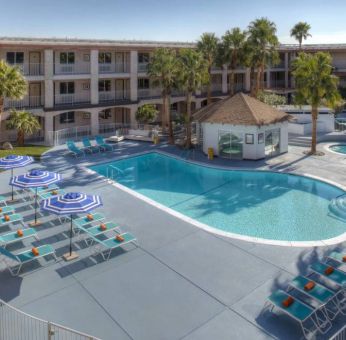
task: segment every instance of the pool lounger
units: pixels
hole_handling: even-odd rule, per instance
[[[343,294],[339,294],[339,292],[335,292],[312,280],[306,277],[302,276],[298,276],[288,283],[289,287],[288,292],[289,292],[293,289],[295,289],[306,296],[316,301],[320,306],[322,310],[324,306],[326,316],[331,320],[335,319],[335,318],[340,312],[344,315],[344,310],[346,306],[345,303]],[[308,290],[304,287],[310,282],[314,282],[314,287]]]
[[[0,235],[0,246],[6,248],[7,245],[33,237],[38,241],[38,237],[35,229],[31,228],[25,228],[23,229],[22,230],[23,234],[22,236],[18,236],[17,231],[13,231],[5,234]]]
[[[46,191],[38,193],[38,197],[40,201],[41,200],[47,199],[51,197],[58,196],[65,194],[65,191],[61,189],[59,189],[55,191]]]
[[[92,220],[88,219],[88,215],[80,217],[73,220],[74,232],[74,233],[78,235],[81,231],[84,231],[85,227],[89,225],[91,225],[96,222],[100,222],[104,220],[105,220],[105,216],[103,214],[99,213],[94,213],[92,214],[93,218]]]
[[[265,309],[269,306],[271,306],[271,312],[274,308],[274,307],[286,314],[299,323],[302,329],[304,335],[306,339],[311,339],[312,336],[318,332],[323,334],[327,333],[330,329],[332,325],[328,318],[323,319],[316,314],[320,308],[314,309],[297,299],[293,297],[294,301],[289,307],[285,307],[281,304],[284,300],[291,296],[290,294],[285,292],[281,290],[277,290],[269,296],[266,304]],[[307,324],[309,321],[311,325],[309,328]]]
[[[334,251],[327,255],[327,259],[330,259],[337,262],[341,265],[342,264],[346,264],[346,261],[344,261],[344,257],[346,260],[346,253],[342,252],[340,252]]]
[[[328,276],[325,272],[326,269],[331,266],[327,264],[319,262],[315,262],[309,267],[312,272],[330,281],[340,287],[346,287],[346,273],[338,269],[333,267],[334,271],[330,274]]]
[[[6,214],[13,214],[15,212],[15,208],[12,206],[2,206],[4,207],[0,207],[0,216],[2,216]]]
[[[40,255],[35,256],[31,250],[26,250],[20,253],[15,254],[9,251],[2,247],[0,247],[0,253],[3,257],[3,260],[10,272],[12,276],[17,276],[22,268],[23,264],[28,263],[46,256],[52,255],[56,261],[57,259],[54,248],[50,245],[44,245],[37,247]],[[11,261],[17,264],[15,266],[11,265]]]
[[[105,151],[113,151],[113,148],[116,146],[111,144],[105,143],[105,142],[102,137],[103,136],[96,136],[95,139],[98,146]]]
[[[11,217],[10,218],[9,221],[7,221],[5,220],[5,216],[0,216],[0,227],[7,226],[13,223],[20,222],[22,225],[23,223],[23,218],[21,214],[15,213],[7,216]]]
[[[96,244],[93,247],[92,251],[93,255],[96,255],[101,254],[101,255],[105,261],[109,260],[111,253],[114,249],[118,248],[130,243],[133,243],[138,246],[138,244],[137,240],[132,234],[128,233],[121,233],[123,234],[118,234],[121,235],[124,239],[124,241],[118,241],[114,236],[105,240],[101,240],[96,237],[92,236],[92,237]]]
[[[6,198],[5,197],[0,195],[0,205],[5,205],[6,206],[7,205]]]
[[[113,231],[118,233],[119,234],[121,233],[121,229],[120,229],[119,225],[113,222],[106,222],[102,223],[106,226],[106,229],[103,229],[100,227],[101,221],[99,221],[98,225],[92,226],[88,228],[82,228],[82,232],[83,230],[85,232],[82,234],[86,236],[84,240],[85,242],[88,246],[92,245],[94,241],[93,237],[98,237],[96,236],[104,235],[109,232]]]
[[[40,194],[41,194],[49,192],[56,190],[59,190],[59,186],[55,184],[52,184],[47,187],[41,187],[37,188],[37,193]],[[36,188],[29,188],[31,194],[34,196],[36,192]]]
[[[85,152],[77,147],[73,141],[67,141],[66,144],[70,154],[71,154],[77,158],[77,157],[81,156],[85,156]]]
[[[97,153],[103,150],[101,148],[99,145],[92,145],[88,137],[83,137],[82,141],[84,148],[85,151],[91,153]]]

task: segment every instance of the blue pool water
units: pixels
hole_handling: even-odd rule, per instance
[[[273,240],[290,241],[315,241],[331,238],[346,232],[346,225],[344,221],[330,212],[330,204],[331,200],[343,194],[343,190],[323,182],[300,176],[270,172],[252,171],[235,171],[219,169],[195,164],[157,153],[148,153],[142,155],[130,157],[113,162],[92,166],[91,169],[104,176],[110,175],[112,167],[117,182],[170,208],[205,224],[223,231],[249,236]]]
[[[332,151],[343,154],[346,154],[346,144],[335,144],[337,145],[333,145],[329,147]]]

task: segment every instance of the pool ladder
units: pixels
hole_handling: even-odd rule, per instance
[[[331,212],[336,216],[343,219],[346,219],[346,194],[343,194],[331,200],[329,207],[330,212]]]
[[[124,172],[120,169],[116,167],[113,165],[109,165],[107,168],[107,178],[111,178],[109,179],[114,180],[120,176],[123,176],[124,174]]]

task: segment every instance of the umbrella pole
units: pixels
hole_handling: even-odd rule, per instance
[[[73,224],[72,219],[72,215],[71,213],[70,220],[71,221],[70,228],[70,256],[72,256],[72,228]]]
[[[37,223],[37,186],[35,189],[35,226]]]
[[[14,199],[14,193],[13,184],[12,187],[12,202]],[[13,168],[11,168],[11,179],[13,176]]]

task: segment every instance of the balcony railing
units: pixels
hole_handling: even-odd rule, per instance
[[[36,76],[43,75],[44,73],[44,67],[42,63],[24,63],[22,64],[14,64],[10,65],[13,66],[17,67],[21,71],[23,75],[28,76]]]
[[[285,61],[280,61],[280,63],[276,65],[271,65],[270,68],[275,69],[280,69],[285,68]]]
[[[270,85],[271,88],[285,88],[285,81],[283,80],[271,80]]]
[[[127,63],[99,63],[99,72],[100,74],[109,73],[128,73],[129,71],[129,64]]]
[[[40,96],[27,96],[20,100],[17,100],[5,99],[4,104],[5,109],[17,109],[34,108],[38,108],[43,106],[43,98]]]
[[[106,102],[120,100],[124,100],[129,99],[129,97],[127,91],[119,90],[114,91],[100,92],[99,93],[99,102]]]
[[[138,98],[147,98],[160,97],[162,92],[163,91],[159,88],[153,88],[149,89],[138,89]]]
[[[144,72],[143,73],[147,72],[148,68],[148,63],[138,63],[138,73]]]
[[[79,104],[90,103],[90,91],[86,93],[64,94],[61,94],[55,95],[55,105],[72,105]]]
[[[90,74],[90,63],[84,63],[68,64],[64,64],[56,63],[54,68],[54,72],[56,75],[75,74]]]
[[[220,83],[216,84],[212,84],[211,87],[211,91],[214,92],[222,92],[222,84]]]

